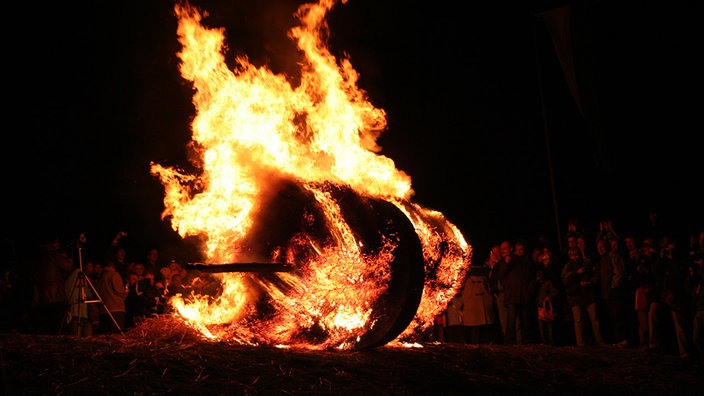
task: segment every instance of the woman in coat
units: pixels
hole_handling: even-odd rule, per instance
[[[489,284],[489,268],[485,266],[478,266],[470,269],[461,294],[463,301],[462,315],[465,331],[465,338],[468,343],[475,344],[494,342],[497,338],[493,333],[494,325],[496,321],[496,313],[494,305],[494,301]]]

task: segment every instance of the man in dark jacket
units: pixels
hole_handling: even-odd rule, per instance
[[[33,304],[33,320],[34,332],[38,334],[59,334],[67,311],[67,298],[65,288],[65,279],[71,272],[74,266],[73,262],[60,248],[59,238],[53,235],[42,240],[39,245],[39,253],[32,265],[32,277],[34,289]]]
[[[604,344],[601,332],[597,300],[600,292],[599,274],[593,262],[584,256],[583,252],[579,248],[573,247],[568,250],[568,260],[563,268],[561,276],[567,297],[567,302],[571,307],[574,323],[575,338],[577,346],[585,346],[584,327],[584,312],[585,310],[590,320],[595,343],[600,346]]]
[[[656,272],[656,292],[659,296],[659,300],[651,305],[650,317],[651,327],[649,351],[659,351],[663,346],[662,336],[664,332],[663,327],[666,322],[664,315],[668,314],[671,316],[680,357],[685,359],[690,357],[691,343],[689,328],[691,296],[687,294],[686,282],[689,275],[689,270],[685,262],[679,254],[676,244],[670,241],[661,251],[660,270]]]
[[[511,251],[513,247],[510,241],[505,241],[501,243],[502,256],[502,260],[499,264],[499,277],[504,287],[504,304],[506,308],[506,331],[504,344],[518,344],[527,343],[528,331],[527,332],[528,317],[528,313],[533,311],[530,302],[533,277],[531,272],[532,268],[529,257],[526,255],[521,256],[514,253],[504,254],[504,252]]]

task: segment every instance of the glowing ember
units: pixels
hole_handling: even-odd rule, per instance
[[[165,187],[164,216],[182,237],[198,237],[202,242],[202,253],[208,263],[285,263],[295,269],[285,273],[216,273],[217,286],[208,292],[176,297],[170,302],[181,317],[210,338],[253,344],[285,345],[312,348],[351,348],[409,339],[430,325],[459,288],[471,260],[471,249],[458,229],[440,213],[410,202],[413,193],[409,176],[396,169],[392,160],[379,154],[376,140],[386,127],[385,112],[369,103],[364,92],[356,87],[357,75],[348,59],[336,60],[322,42],[328,27],[324,18],[335,2],[322,0],[317,4],[305,4],[295,13],[301,24],[289,31],[305,57],[298,86],[292,86],[285,76],[274,74],[265,67],[256,68],[243,57],[235,58],[236,66],[230,71],[224,60],[224,30],[203,27],[201,12],[188,4],[176,6],[182,77],[193,83],[196,115],[192,123],[193,163],[199,168],[196,175],[154,163],[151,171]],[[421,284],[415,288],[413,271],[418,251]]]

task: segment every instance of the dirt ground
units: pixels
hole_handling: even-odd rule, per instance
[[[248,346],[204,340],[174,320],[161,319],[145,323],[121,335],[88,337],[0,334],[2,389],[6,395],[299,395],[315,394],[342,395],[491,395],[528,394],[555,395],[685,395],[704,394],[704,364],[697,360],[683,360],[673,355],[654,354],[631,349],[535,345],[513,346],[484,344],[466,345],[433,343],[407,347],[389,345],[369,350],[355,351],[285,349],[268,346]]]

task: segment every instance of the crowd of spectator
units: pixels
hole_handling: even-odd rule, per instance
[[[167,300],[178,294],[186,296],[190,293],[186,283],[199,274],[191,273],[177,260],[161,260],[159,248],[149,247],[143,257],[137,259],[129,258],[126,246],[122,241],[128,233],[121,231],[114,236],[104,257],[88,257],[82,254],[82,245],[85,241],[80,238],[67,244],[62,242],[59,236],[52,234],[40,237],[35,251],[24,257],[18,265],[4,268],[0,282],[0,332],[16,332],[30,334],[59,334],[83,336],[122,333],[137,325],[147,317],[170,312]]]
[[[485,260],[474,258],[460,292],[453,298],[427,335],[433,341],[458,343],[539,344],[633,348],[655,352],[676,354],[685,359],[704,356],[704,230],[692,235],[685,241],[676,240],[668,231],[656,228],[620,234],[609,220],[600,221],[598,230],[591,232],[583,227],[578,219],[571,219],[564,234],[565,246],[557,246],[545,238],[504,240],[492,246]],[[66,245],[55,235],[49,235],[37,244],[36,255],[27,256],[26,265],[4,269],[0,281],[0,332],[17,332],[35,334],[67,334],[83,336],[124,332],[150,316],[169,312],[168,300],[177,294],[188,295],[188,286],[197,276],[175,260],[163,261],[157,248],[150,248],[138,259],[130,258],[122,240],[128,234],[121,231],[116,234],[102,259],[81,257],[81,239]],[[551,308],[555,316],[538,316],[538,308],[545,306]]]
[[[597,232],[589,232],[578,219],[570,219],[564,238],[566,245],[562,248],[541,237],[532,243],[526,239],[504,240],[492,247],[487,258],[473,262],[460,293],[451,301],[428,336],[435,341],[461,343],[538,344],[629,348],[658,353],[675,354],[684,359],[704,358],[704,273],[702,267],[704,260],[704,230],[691,235],[686,241],[677,240],[669,231],[657,227],[620,234],[609,219],[601,221]],[[547,304],[554,310],[554,317],[539,317],[539,308]]]

